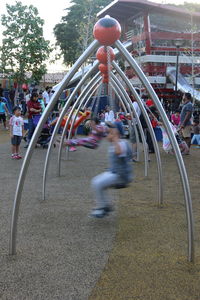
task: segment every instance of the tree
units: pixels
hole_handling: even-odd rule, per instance
[[[1,68],[3,72],[10,74],[12,73],[15,80],[20,84],[26,81],[26,73],[30,72],[32,81],[38,82],[46,72],[46,65],[44,62],[48,57],[50,50],[49,41],[45,40],[43,36],[43,29],[44,21],[39,17],[37,8],[32,5],[28,6],[23,6],[21,2],[16,2],[16,5],[6,5],[7,10],[7,14],[2,15],[2,25],[6,28],[3,32],[3,38],[1,50]]]
[[[72,65],[91,42],[93,39],[92,31],[94,25],[97,20],[96,14],[113,0],[73,0],[72,5],[67,11],[67,15],[61,18],[61,22],[54,27],[54,33],[56,37],[57,43],[60,47],[62,54],[64,58],[64,62],[68,65]]]

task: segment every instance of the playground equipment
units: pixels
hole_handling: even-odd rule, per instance
[[[128,79],[121,70],[112,57],[112,51],[110,46],[114,44],[118,51],[115,51],[115,57],[121,55],[126,59],[133,69],[148,92],[154,103],[160,115],[170,139],[175,155],[182,183],[184,193],[188,230],[188,261],[194,261],[194,235],[193,222],[192,203],[189,184],[183,160],[175,137],[172,131],[170,124],[163,108],[155,92],[142,71],[134,59],[118,39],[121,31],[119,23],[114,19],[107,16],[97,22],[94,28],[94,35],[96,38],[80,57],[59,85],[40,120],[27,150],[20,173],[15,196],[12,215],[9,253],[12,255],[16,253],[17,223],[20,205],[24,182],[32,155],[38,138],[43,126],[62,92],[66,87],[77,71],[84,62],[97,48],[102,43],[107,57],[104,61],[107,65],[107,71],[104,66],[104,72],[102,76],[99,72],[95,75],[84,89],[79,97],[75,102],[71,110],[67,121],[64,130],[66,130],[68,125],[75,110],[79,111],[82,105],[87,106],[87,98],[92,91],[99,87],[99,82],[102,81],[107,84],[109,89],[113,86],[117,91],[121,98],[125,108],[131,112],[131,117],[136,116],[132,104],[128,98],[123,86],[118,87],[118,82],[111,68],[111,62],[113,67],[119,74],[131,91],[136,99],[145,118],[154,144],[158,169],[158,179],[159,183],[158,194],[158,201],[161,206],[163,202],[162,168],[159,150],[149,118],[142,101]],[[45,197],[46,177],[50,154],[55,137],[63,118],[72,102],[77,91],[86,81],[97,68],[99,63],[96,61],[91,69],[86,73],[73,92],[64,106],[54,129],[47,153],[45,164],[43,180],[43,200]],[[60,170],[61,164],[60,159],[64,133],[62,135],[58,156],[58,173],[60,176]],[[146,144],[143,136],[143,144],[145,150]],[[147,154],[145,154],[145,163],[147,159]],[[147,163],[146,167],[145,175],[147,172]],[[111,98],[111,105],[113,105]]]
[[[184,93],[190,93],[194,99],[200,101],[200,92],[193,88],[187,81],[184,76],[180,73],[178,73],[177,76],[177,89]],[[168,76],[172,83],[176,84],[176,68],[172,67],[168,67],[166,71],[167,76]]]

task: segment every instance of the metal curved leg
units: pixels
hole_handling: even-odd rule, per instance
[[[158,177],[158,202],[159,206],[163,205],[163,180],[162,169],[160,153],[157,141],[156,140],[155,134],[153,129],[148,115],[143,103],[135,89],[133,87],[130,81],[119,67],[116,62],[113,61],[112,64],[115,69],[127,85],[133,94],[138,104],[145,119],[153,144],[155,150],[155,154],[157,163]]]
[[[194,258],[194,231],[192,206],[192,202],[189,184],[187,174],[180,150],[166,114],[158,98],[152,87],[146,77],[137,63],[126,49],[125,49],[120,41],[116,41],[115,45],[122,54],[133,68],[143,84],[146,88],[156,107],[159,112],[165,127],[171,143],[174,151],[182,182],[186,207],[186,211],[188,230],[188,260],[193,262]]]
[[[62,81],[60,86],[57,90],[52,97],[51,101],[48,105],[38,124],[36,129],[33,135],[25,156],[20,173],[16,191],[15,196],[12,213],[11,228],[10,237],[9,250],[9,254],[14,255],[16,252],[16,247],[17,227],[17,223],[22,192],[25,179],[33,151],[43,126],[56,103],[61,93],[71,79],[82,64],[95,50],[99,45],[98,41],[95,40],[86,50],[80,57]]]
[[[60,175],[61,161],[61,156],[64,139],[64,138],[66,134],[69,123],[72,115],[75,109],[77,104],[80,100],[82,96],[82,94],[78,97],[77,101],[74,104],[70,112],[67,120],[63,130],[61,138],[59,147],[58,160],[58,169]],[[84,97],[84,98],[81,103],[83,102],[85,98],[89,95],[96,85],[97,85],[101,78],[100,79],[99,72],[89,83],[84,89],[82,93],[85,94]]]
[[[46,181],[48,168],[49,162],[50,154],[52,150],[53,144],[56,134],[57,134],[60,127],[61,122],[72,102],[76,94],[79,90],[81,87],[91,75],[93,71],[97,68],[98,63],[95,63],[93,67],[81,80],[72,93],[69,98],[62,110],[56,124],[53,132],[52,135],[47,152],[45,162],[43,174],[43,187],[42,191],[43,191],[42,195],[42,199],[45,200],[46,190]]]

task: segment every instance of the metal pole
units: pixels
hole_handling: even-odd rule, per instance
[[[172,130],[167,116],[157,96],[148,80],[145,75],[136,62],[127,50],[123,47],[122,43],[118,40],[115,44],[123,56],[125,57],[136,73],[147,90],[155,105],[160,114],[168,135],[174,151],[181,178],[182,186],[183,186],[184,196],[186,208],[187,223],[188,229],[188,259],[190,262],[194,261],[194,231],[192,206],[192,202],[189,184],[187,174],[181,153],[177,142],[174,134]]]
[[[99,42],[95,40],[91,44],[86,50],[79,58],[71,69],[62,81],[60,86],[57,90],[52,97],[51,101],[46,108],[46,109],[39,122],[31,140],[24,159],[20,173],[19,177],[13,206],[11,224],[10,240],[9,247],[9,254],[13,256],[16,252],[16,247],[17,227],[17,223],[22,192],[24,184],[25,179],[32,155],[38,138],[45,122],[56,103],[62,91],[67,85],[68,83],[82,64],[95,50],[99,46]]]
[[[117,94],[122,105],[124,109],[126,114],[127,114],[127,110],[128,110],[131,116],[131,121],[135,120],[134,119],[133,114],[130,107],[127,103],[127,99],[125,95],[123,93],[118,87],[115,81],[111,77],[110,82],[111,80],[111,84],[110,84],[113,89],[114,89]],[[136,140],[138,137],[137,147],[139,147],[139,137],[138,132],[136,126],[136,124],[133,124],[134,128],[134,130],[136,133]],[[118,94],[118,92],[121,96],[120,98]],[[124,103],[126,103],[126,106],[125,105]],[[127,106],[127,109],[126,107]]]
[[[177,89],[178,77],[178,73],[179,59],[179,45],[176,46],[176,53],[177,51],[176,55],[177,53],[176,58],[176,71],[175,86],[175,92],[177,96]]]
[[[126,91],[121,83],[116,76],[112,73],[112,78],[115,80],[117,88],[118,88],[119,92],[121,92],[123,93],[128,104],[133,111],[136,121],[137,122],[140,133],[140,134],[142,141],[144,151],[145,165],[145,176],[148,176],[148,155],[147,153],[148,149],[146,141],[143,130],[139,117],[136,112],[132,102],[131,101]],[[137,128],[136,129],[137,131]],[[138,145],[137,146],[138,148]]]
[[[129,80],[124,73],[117,64],[117,63],[113,61],[112,64],[115,69],[124,81],[133,94],[138,104],[145,119],[153,144],[154,147],[157,164],[158,176],[158,202],[159,206],[162,206],[163,204],[163,180],[162,169],[160,153],[157,141],[156,140],[155,134],[150,121],[149,117],[142,101],[138,94]]]
[[[76,100],[76,102],[72,108],[72,109],[69,114],[68,118],[63,129],[63,130],[60,142],[58,154],[58,173],[60,177],[61,162],[61,159],[62,149],[64,138],[66,134],[67,128],[69,124],[71,117],[73,113],[74,108],[78,102]],[[79,96],[77,100],[80,101],[81,98],[85,93],[86,97],[89,93],[88,92],[88,88],[90,92],[98,82],[98,76],[100,79],[99,73],[100,72],[98,72],[84,89],[81,94],[81,97]]]
[[[85,99],[89,96],[90,93],[98,88],[97,84],[98,84],[101,79],[100,75],[99,78],[95,81],[91,87],[87,89],[87,93],[82,97],[81,101],[79,101],[80,102],[76,112],[73,120],[70,127],[68,138],[69,141],[72,135],[72,131],[75,121],[76,118],[80,110],[81,106],[85,105],[84,104]],[[69,115],[69,122],[76,108],[76,105],[72,108],[72,113],[70,117]],[[66,128],[64,128],[63,132],[65,133],[64,136],[65,136],[67,130],[67,126]],[[62,137],[61,139],[61,144],[63,144]],[[91,99],[88,98],[86,102],[87,102]],[[79,104],[78,103],[78,99],[77,100],[76,104]]]
[[[60,127],[61,122],[72,102],[76,94],[81,87],[91,75],[93,71],[97,68],[98,63],[96,62],[91,70],[86,74],[85,75],[80,81],[70,96],[68,100],[63,108],[61,113],[58,119],[53,132],[52,135],[47,151],[44,168],[43,175],[43,182],[42,195],[42,199],[45,200],[46,190],[46,181],[48,168],[49,162],[50,154],[52,150],[53,142],[58,131]]]

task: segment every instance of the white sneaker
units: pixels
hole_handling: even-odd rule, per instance
[[[98,208],[100,209],[95,209],[90,213],[90,217],[98,218],[102,218],[106,216],[107,214],[107,212],[103,209],[105,208]]]

